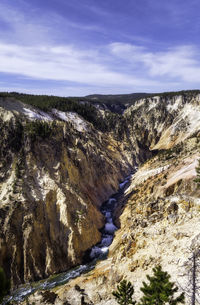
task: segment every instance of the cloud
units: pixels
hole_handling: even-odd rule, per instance
[[[0,42],[0,72],[4,73],[21,75],[33,79],[48,80],[66,83],[66,89],[76,92],[76,87],[80,88],[80,92],[84,92],[88,93],[88,87],[102,90],[108,92],[112,89],[114,91],[124,91],[128,92],[139,91],[150,91],[171,90],[193,86],[198,87],[200,76],[200,61],[197,49],[193,46],[182,46],[171,48],[158,52],[159,51],[152,52],[144,47],[125,43],[114,43],[97,48],[81,49],[73,45],[54,45],[45,43],[43,46],[24,46],[16,44],[9,44],[5,42]],[[70,88],[69,83],[76,84]]]
[[[97,50],[80,50],[71,45],[59,46],[54,46],[28,47],[0,43],[0,72],[9,73],[14,73],[38,79],[45,79],[75,82],[93,86],[124,86],[129,87],[140,86],[140,85],[148,82],[148,85],[156,86],[157,82],[150,80],[146,80],[142,78],[138,79],[136,76],[121,72],[116,72],[113,63],[113,58],[110,57],[111,62],[104,63],[104,56]]]
[[[200,76],[200,62],[199,49],[193,45],[188,46],[182,45],[169,48],[154,50],[145,48],[146,40],[138,36],[132,36],[132,38],[138,40],[139,46],[135,43],[128,43],[116,42],[109,44],[104,43],[100,46],[95,40],[93,44],[84,40],[87,35],[82,39],[83,31],[92,32],[105,30],[95,25],[72,21],[70,18],[65,18],[53,12],[48,12],[48,16],[43,15],[38,17],[35,11],[31,12],[26,15],[25,11],[21,10],[16,7],[12,9],[7,5],[3,1],[0,5],[0,17],[3,21],[3,25],[0,29],[0,72],[12,75],[19,75],[30,79],[41,80],[41,87],[37,91],[43,90],[51,94],[51,92],[66,92],[70,95],[87,94],[94,92],[105,93],[121,93],[139,91],[162,91],[198,87]],[[97,7],[93,6],[90,11],[97,15],[105,15],[108,13],[103,10],[98,11]],[[24,86],[23,80],[18,84],[19,90],[28,91],[28,82]],[[78,38],[76,42],[69,44],[73,39],[73,34],[78,32]],[[14,91],[17,87],[13,82],[7,86]],[[46,86],[49,79],[53,87],[55,83],[56,88],[52,89]],[[59,30],[65,39],[58,39]]]
[[[110,45],[110,50],[112,54],[118,57],[122,60],[128,63],[133,66],[140,66],[140,70],[141,69],[147,73],[150,78],[167,77],[172,81],[175,79],[180,82],[193,83],[199,83],[200,75],[200,63],[199,52],[197,48],[193,46],[181,46],[177,47],[169,48],[163,51],[159,51],[151,52],[143,47],[139,47],[134,45],[121,43],[114,43]]]
[[[47,80],[54,81],[58,84],[60,81],[60,89],[63,93],[66,89],[67,94],[78,95],[78,91],[87,94],[94,92],[102,92],[107,93],[118,92],[151,91],[160,91],[181,89],[190,87],[199,83],[200,73],[200,62],[198,59],[198,50],[191,46],[185,46],[173,48],[160,52],[150,52],[145,48],[129,44],[117,43],[113,43],[107,46],[87,50],[78,48],[72,45],[65,45],[55,46],[51,45],[37,46],[22,46],[15,44],[0,43],[0,73],[14,74],[42,81]],[[58,85],[55,86],[58,93],[59,92]]]

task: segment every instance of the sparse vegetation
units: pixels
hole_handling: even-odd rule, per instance
[[[20,166],[18,162],[17,162],[15,166],[15,175],[18,180],[21,176],[20,170]]]
[[[196,178],[194,181],[197,183],[198,187],[200,187],[200,158],[198,161],[198,166],[196,168],[197,177]]]
[[[25,131],[30,138],[34,141],[35,141],[37,137],[40,137],[44,139],[50,137],[52,133],[52,128],[51,124],[43,121],[30,121],[32,122],[28,122],[25,127]]]
[[[173,147],[169,149],[164,149],[158,152],[158,159],[161,161],[168,160],[173,158],[177,158],[178,154],[179,156],[183,150],[183,143],[180,143],[178,144]]]

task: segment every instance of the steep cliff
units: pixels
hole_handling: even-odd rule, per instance
[[[118,184],[131,170],[133,166],[138,165],[139,169],[133,177],[119,208],[116,212],[116,224],[120,227],[111,246],[108,260],[98,264],[94,271],[73,281],[63,287],[52,290],[56,295],[56,304],[62,304],[66,301],[72,304],[79,304],[81,293],[74,288],[77,284],[83,289],[89,300],[97,304],[116,304],[110,293],[124,276],[136,284],[136,297],[139,297],[139,287],[145,276],[155,264],[160,263],[184,286],[186,282],[186,271],[180,271],[188,257],[188,247],[198,243],[200,229],[198,224],[199,214],[199,190],[193,180],[196,174],[195,169],[199,156],[200,118],[200,95],[191,93],[179,96],[158,96],[138,100],[121,115],[114,116],[115,121],[110,129],[103,132],[77,114],[52,110],[46,113],[23,104],[19,101],[1,99],[0,110],[2,137],[1,154],[1,195],[0,200],[1,226],[1,242],[0,263],[11,276],[14,285],[27,281],[43,278],[51,274],[65,270],[81,262],[85,251],[100,240],[99,228],[103,226],[103,218],[99,210],[100,205],[118,189]],[[40,304],[44,303],[42,293],[37,293],[29,299]],[[102,119],[107,120],[107,115],[101,110]]]
[[[117,190],[118,184],[131,169],[131,165],[123,150],[123,145],[115,140],[109,135],[96,130],[90,123],[85,121],[75,113],[70,113],[66,119],[65,114],[54,110],[50,115],[27,106],[16,100],[1,99],[0,106],[1,139],[0,158],[1,175],[0,186],[0,233],[0,263],[11,278],[13,285],[46,277],[56,272],[60,272],[80,263],[86,250],[99,241],[101,237],[99,230],[103,225],[103,217],[98,208],[109,196]]]

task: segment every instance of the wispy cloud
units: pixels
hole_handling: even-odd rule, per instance
[[[170,48],[168,42],[163,42],[159,45],[153,42],[152,37],[146,38],[143,34],[126,31],[119,26],[109,31],[105,31],[104,22],[112,19],[112,10],[106,10],[104,6],[100,7],[95,5],[90,6],[89,0],[81,4],[79,10],[84,10],[94,15],[90,23],[86,22],[85,15],[80,18],[71,18],[70,12],[65,16],[51,10],[46,14],[38,14],[38,9],[29,10],[31,4],[24,2],[23,9],[6,4],[8,0],[3,0],[0,4],[0,21],[2,20],[0,31],[0,73],[6,73],[10,75],[22,76],[21,82],[12,82],[7,85],[1,84],[2,88],[13,90],[22,90],[29,93],[31,89],[38,93],[54,93],[66,95],[82,95],[94,92],[105,93],[120,93],[139,91],[160,91],[199,87],[200,81],[200,59],[199,52],[200,46],[194,44],[188,45],[181,44]],[[174,15],[178,18],[186,13],[184,4],[181,12],[177,16],[172,7],[165,4],[164,9],[169,11],[168,15]],[[35,80],[41,80],[41,88],[31,86],[22,79],[26,77],[35,84]],[[112,37],[117,37],[122,41],[127,41],[130,43],[117,42],[109,43],[117,40]],[[102,36],[107,38],[100,43],[97,37]],[[71,6],[78,4],[79,0],[72,2]],[[153,0],[146,0],[150,6]],[[94,23],[95,18],[102,21]],[[51,82],[52,88],[46,85]],[[160,11],[160,3],[156,9]],[[121,24],[124,22],[120,16]],[[193,4],[197,0],[191,0]],[[118,10],[119,16],[122,11]],[[21,4],[25,0],[20,0]],[[73,39],[77,34],[77,39]],[[111,34],[112,39],[108,38]],[[96,35],[101,32],[100,36]],[[116,17],[115,22],[118,22]]]
[[[145,69],[146,73],[148,73],[149,77],[166,77],[171,78],[171,82],[174,79],[181,82],[182,81],[190,83],[199,82],[200,76],[200,62],[199,51],[196,47],[192,46],[181,46],[167,49],[161,52],[149,52],[146,48],[133,45],[129,44],[119,43],[114,43],[110,45],[111,53],[120,58],[124,61],[129,63],[129,65],[140,65],[140,69]]]
[[[124,73],[116,72],[114,68],[110,67],[108,62],[104,65],[104,58],[101,58],[101,54],[96,50],[81,50],[69,45],[70,46],[63,46],[53,47],[49,46],[39,47],[23,47],[16,45],[0,44],[0,71],[6,73],[15,73],[39,79],[44,79],[68,81],[78,82],[83,84],[105,86],[109,85],[112,86],[135,86],[147,81]],[[156,82],[149,80],[148,82],[152,85],[156,85]]]
[[[109,88],[131,91],[140,90],[155,91],[162,90],[166,90],[166,86],[170,87],[178,86],[182,83],[186,84],[197,83],[200,77],[200,62],[197,57],[197,51],[193,46],[187,47],[185,46],[171,49],[161,52],[150,53],[143,47],[120,43],[113,43],[100,49],[82,50],[71,45],[55,46],[50,45],[46,46],[34,47],[13,45],[2,43],[0,45],[0,72],[22,75],[31,78],[45,80],[63,81],[67,83],[73,82],[79,87],[88,86],[109,90]],[[74,84],[74,92],[76,90]]]

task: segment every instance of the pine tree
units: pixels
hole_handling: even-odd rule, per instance
[[[162,271],[162,270],[161,266],[156,266],[153,270],[153,276],[146,275],[149,282],[148,284],[144,282],[143,281],[143,286],[140,290],[142,291],[144,295],[141,299],[139,305],[162,305],[164,304],[175,305],[179,303],[184,303],[184,293],[182,293],[178,296],[174,297],[174,294],[176,294],[178,290],[178,289],[173,282],[170,282],[170,275],[166,272]]]
[[[198,184],[199,188],[200,186],[200,158],[198,161],[198,166],[196,167],[196,171],[197,175],[196,179],[193,180]]]
[[[134,291],[134,289],[131,283],[126,281],[127,280],[122,280],[118,286],[117,285],[117,290],[112,293],[115,297],[118,303],[119,304],[121,305],[136,304],[136,303],[132,298]]]

